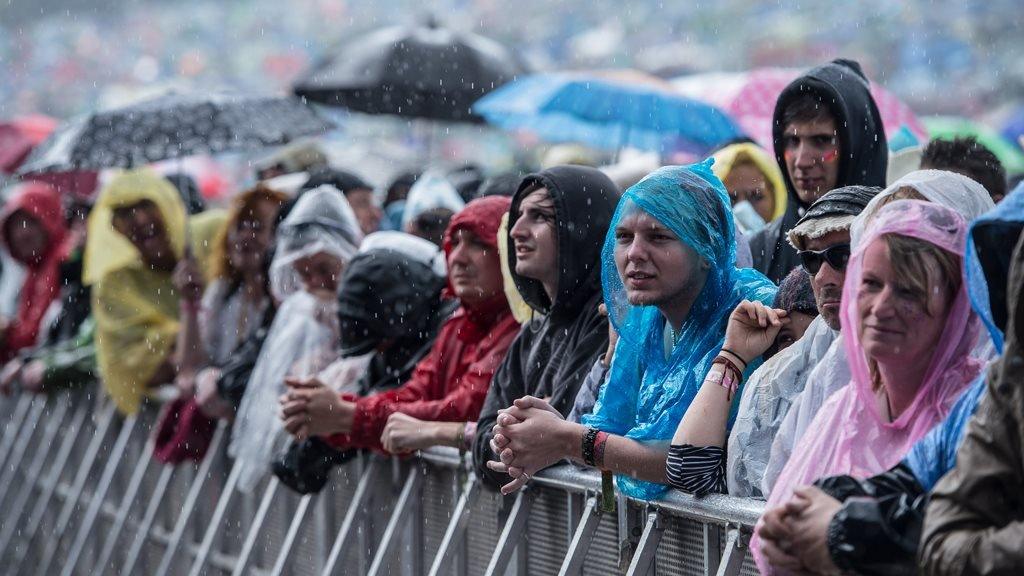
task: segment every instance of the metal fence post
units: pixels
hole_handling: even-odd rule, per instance
[[[717,574],[720,576],[734,576],[738,575],[742,567],[745,554],[744,548],[746,547],[745,536],[739,528],[729,528],[727,535],[725,550]]]
[[[518,493],[508,518],[504,526],[496,548],[485,573],[486,576],[503,576],[513,553],[519,545],[526,527],[534,496],[526,489]]]
[[[474,479],[468,480],[462,493],[454,508],[451,519],[447,527],[441,543],[430,569],[429,576],[441,576],[450,566],[465,537],[465,529],[471,513],[472,508],[476,502],[481,490],[480,484]]]
[[[627,572],[627,576],[643,576],[649,574],[656,557],[656,553],[665,529],[664,521],[658,512],[649,512],[645,523],[644,530]]]
[[[263,494],[259,507],[256,512],[233,571],[233,576],[240,576],[248,570],[251,554],[260,535],[265,520],[276,495],[277,490],[280,484],[278,480],[275,476],[270,481]]]
[[[600,524],[602,516],[596,497],[590,496],[587,500],[558,576],[569,576],[579,574],[595,534]]]
[[[358,521],[365,506],[372,480],[376,472],[377,461],[371,458],[361,475],[355,492],[351,500],[343,521],[333,544],[321,576],[332,576],[336,566],[341,559],[342,554],[348,549],[351,539],[354,534],[354,527]]]
[[[422,475],[419,469],[414,467],[408,474],[404,485],[376,552],[367,576],[377,576],[382,574],[394,552],[402,525],[412,510],[413,504],[411,500],[419,497],[422,480]]]

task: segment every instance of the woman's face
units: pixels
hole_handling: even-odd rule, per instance
[[[335,295],[344,267],[342,261],[335,256],[323,252],[320,252],[301,258],[295,262],[294,267],[300,276],[307,291],[314,294],[324,294]]]
[[[906,363],[928,364],[941,336],[953,296],[941,281],[938,263],[930,256],[923,256],[927,261],[928,278],[927,285],[933,287],[925,297],[911,292],[899,281],[901,272],[892,268],[888,244],[884,239],[875,239],[865,252],[862,277],[857,290],[857,307],[860,321],[859,338],[866,355],[880,365]]]
[[[753,164],[748,161],[731,168],[723,183],[729,194],[732,206],[744,201],[749,202],[761,218],[766,222],[770,221],[775,209],[775,201],[773,192],[763,173]]]
[[[241,276],[249,276],[258,274],[262,272],[267,251],[272,240],[272,222],[276,212],[276,204],[268,201],[261,201],[250,206],[241,214],[228,234],[228,259],[231,267]]]
[[[154,268],[168,270],[173,269],[177,259],[173,252],[169,236],[166,231],[162,216],[156,204],[149,200],[144,200],[131,205],[117,208],[113,212],[113,227],[130,241],[139,252],[144,262]]]

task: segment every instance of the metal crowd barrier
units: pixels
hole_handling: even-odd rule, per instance
[[[720,495],[697,498],[674,492],[658,502],[637,501],[618,495],[614,512],[601,511],[599,475],[566,464],[539,473],[522,493],[506,499],[475,481],[454,449],[434,449],[404,460],[364,454],[336,470],[321,494],[298,497],[269,475],[253,494],[239,491],[237,473],[226,453],[228,427],[220,425],[203,463],[166,466],[153,459],[152,429],[158,415],[157,406],[146,406],[136,417],[120,418],[109,401],[87,390],[0,400],[0,574],[199,576],[217,574],[297,575],[383,574],[417,575],[649,574],[720,575],[757,574],[745,545],[764,504]]]

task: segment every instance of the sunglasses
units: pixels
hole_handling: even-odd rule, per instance
[[[798,254],[803,268],[812,276],[817,274],[823,263],[827,262],[833,269],[840,272],[845,270],[851,254],[851,248],[849,243],[833,245],[823,251],[813,251],[809,250],[799,251]]]

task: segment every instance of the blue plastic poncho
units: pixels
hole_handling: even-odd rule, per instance
[[[1004,335],[1000,326],[1004,326],[1007,318],[1006,299],[1009,268],[1013,250],[1006,247],[1016,245],[1024,225],[1024,184],[1021,184],[996,207],[972,222],[967,241],[965,271],[967,287],[972,306],[987,328],[996,355],[1003,353]],[[911,449],[904,461],[924,489],[929,492],[942,476],[955,465],[957,451],[966,430],[967,424],[984,395],[986,388],[986,374],[982,373],[975,382],[963,392],[944,422],[935,428]]]
[[[583,419],[584,424],[642,442],[667,443],[696,394],[722,345],[728,316],[741,300],[758,300],[770,306],[777,288],[762,274],[752,269],[737,269],[734,225],[727,193],[721,182],[711,171],[712,159],[699,164],[660,168],[627,190],[619,202],[602,250],[602,277],[604,296],[610,319],[620,336],[607,383],[602,390],[593,413]],[[656,307],[630,305],[615,263],[615,231],[620,221],[639,208],[661,222],[710,265],[707,281],[682,326],[675,345],[667,359],[663,347],[664,318]],[[668,487],[619,475],[617,479],[620,491],[632,497],[650,499],[659,497]],[[748,373],[757,367],[751,364]]]

